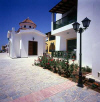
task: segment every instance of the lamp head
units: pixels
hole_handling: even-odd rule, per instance
[[[71,25],[73,25],[73,29],[76,31],[80,30],[79,29],[80,24],[77,22],[76,22]]]
[[[83,27],[87,28],[88,27],[89,27],[91,20],[90,21],[87,17],[81,22],[83,23]]]

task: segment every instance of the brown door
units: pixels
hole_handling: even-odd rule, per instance
[[[37,42],[33,41],[29,41],[28,50],[28,55],[37,55]]]

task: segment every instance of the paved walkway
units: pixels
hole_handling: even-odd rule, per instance
[[[89,89],[85,88],[80,88],[76,86],[76,83],[72,82],[65,78],[59,76],[45,69],[39,68],[41,67],[32,66],[32,64],[36,58],[37,57],[24,58],[12,59],[7,56],[7,54],[3,53],[2,55],[0,52],[0,102],[100,102],[100,93],[98,93]]]

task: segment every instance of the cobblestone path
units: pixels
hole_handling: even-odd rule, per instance
[[[48,70],[44,69],[41,68],[36,66],[32,66],[32,64],[37,57],[22,58],[14,59],[9,58],[7,54],[5,53],[0,54],[0,102],[100,102],[100,93],[98,93],[89,89],[84,88],[80,88],[76,86],[76,83],[72,82],[65,78],[61,77],[56,74],[53,73]]]

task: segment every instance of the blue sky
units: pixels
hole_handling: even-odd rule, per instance
[[[36,29],[44,33],[49,32],[51,29],[51,13],[48,11],[53,7],[60,1],[62,0],[0,0],[0,48],[1,50],[1,46],[7,44],[8,40],[7,39],[7,31],[12,29],[12,27],[15,27],[15,30],[18,30],[19,26],[19,22],[20,22],[27,18],[28,16],[37,26],[37,28]]]

